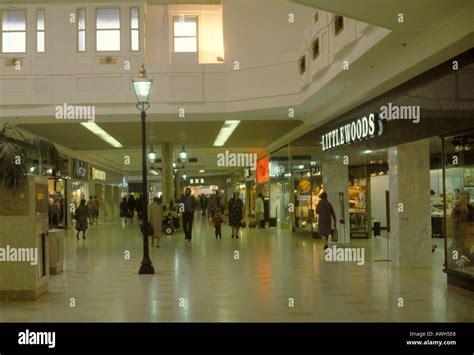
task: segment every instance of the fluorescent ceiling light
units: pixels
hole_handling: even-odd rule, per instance
[[[238,120],[226,120],[220,130],[217,136],[213,145],[217,147],[222,146],[223,146],[236,128],[240,123],[242,121]]]
[[[90,131],[98,136],[103,140],[111,145],[116,148],[121,148],[124,146],[114,138],[111,136],[94,122],[82,122],[81,125],[82,125]]]
[[[205,173],[205,170],[199,170],[199,173]]]

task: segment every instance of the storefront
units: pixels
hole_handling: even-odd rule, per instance
[[[75,209],[79,206],[82,199],[87,200],[89,196],[88,172],[88,165],[86,162],[76,159],[71,159],[70,164],[71,177],[70,184],[71,184],[68,214],[70,217],[70,222],[72,222]]]
[[[246,209],[246,215],[252,218],[256,218],[255,210],[257,194],[256,183],[256,171],[249,168],[244,168],[244,174],[246,182],[246,198],[247,204],[245,205]]]
[[[257,187],[256,185],[256,190],[257,196],[262,193],[264,202],[264,210],[263,219],[265,222],[265,226],[269,222],[270,216],[269,198],[270,194],[270,186],[269,163],[269,156],[264,156],[257,160],[256,181]]]
[[[269,220],[270,226],[281,227],[287,229],[291,228],[290,195],[291,170],[290,169],[290,153],[289,146],[287,145],[270,154],[269,169],[270,184],[269,189]]]
[[[445,252],[445,269],[449,283],[474,291],[474,127],[473,129],[445,136],[442,145],[443,166],[442,173],[442,202],[435,207],[444,218]]]
[[[387,245],[383,256],[374,258],[389,261],[401,267],[410,259],[409,267],[426,267],[436,260],[430,256],[439,249],[438,253],[445,253],[445,265],[432,265],[443,269],[448,275],[448,282],[468,289],[473,286],[474,230],[471,226],[471,213],[474,209],[474,157],[474,127],[473,106],[466,105],[466,98],[473,102],[472,92],[467,89],[474,86],[473,77],[467,68],[474,64],[474,50],[470,50],[416,77],[394,89],[310,132],[290,144],[301,151],[311,149],[316,160],[321,161],[324,188],[336,211],[339,233],[347,236],[341,243],[350,243],[351,239],[379,237],[381,228]],[[316,202],[311,201],[316,183],[310,182],[304,171],[294,171],[295,204],[304,205],[295,207],[295,229],[314,233],[315,218],[311,212]],[[415,260],[411,260],[413,247],[423,244],[423,251]],[[463,63],[463,67],[456,71],[451,70],[453,59]],[[444,246],[438,242],[438,237],[445,237]],[[311,224],[313,229],[300,227]]]
[[[296,161],[294,159],[292,166],[293,166],[292,173],[294,185],[294,231],[311,236],[316,236],[318,230],[316,208],[319,201],[319,196],[323,189],[321,169],[321,166],[316,165],[315,161],[305,159]]]
[[[67,157],[62,157],[61,165],[57,171],[50,166],[45,164],[41,166],[43,175],[48,177],[48,191],[49,211],[48,216],[50,229],[55,228],[67,228],[68,224],[67,216],[68,212],[68,183],[67,185],[69,171],[68,166],[69,162]]]

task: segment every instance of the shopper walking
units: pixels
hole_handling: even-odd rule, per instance
[[[162,230],[163,210],[162,206],[161,201],[158,197],[154,197],[152,203],[148,207],[148,220],[150,224],[153,229],[153,234],[151,240],[151,246],[158,248],[160,247],[160,242]]]
[[[92,226],[93,225],[96,219],[96,212],[97,208],[92,196],[90,196],[88,201],[87,204],[88,209],[89,213],[89,222]]]
[[[320,200],[317,206],[316,211],[318,215],[318,233],[324,241],[324,249],[328,249],[328,241],[332,231],[331,225],[331,216],[334,221],[334,229],[336,229],[336,216],[332,205],[327,199],[327,195],[324,191],[320,196]]]
[[[216,211],[216,203],[215,196],[213,195],[211,195],[208,204],[208,212],[209,218],[212,220],[214,218]]]
[[[243,201],[239,197],[239,192],[235,191],[232,198],[229,200],[228,205],[229,224],[232,228],[232,238],[239,238],[239,230],[243,223],[244,207]]]
[[[258,228],[261,229],[265,227],[264,214],[264,197],[262,193],[259,193],[256,201],[256,205],[255,210]]]
[[[94,196],[94,201],[96,206],[95,215],[95,220],[97,226],[98,223],[99,215],[100,205],[99,198],[98,200],[97,196]]]
[[[143,198],[141,194],[140,194],[138,198],[135,201],[135,209],[137,213],[139,220],[142,220],[143,210]]]
[[[122,225],[123,225],[127,223],[128,213],[128,205],[126,197],[123,197],[119,207],[120,209],[120,216],[122,220]]]
[[[206,216],[207,200],[205,195],[203,192],[200,197],[200,205],[202,212],[202,216]]]
[[[88,224],[89,210],[84,199],[82,199],[80,203],[80,206],[76,209],[75,213],[74,218],[76,221],[75,228],[77,231],[76,237],[78,241],[79,239],[79,235],[82,230],[83,234],[83,239],[86,239],[86,232],[88,228]]]
[[[183,215],[183,227],[185,235],[185,240],[192,241],[192,230],[193,224],[194,214],[197,204],[195,197],[191,195],[191,189],[186,187],[184,196],[181,198],[180,203],[182,203],[184,208]]]
[[[223,220],[222,215],[220,211],[217,211],[212,220],[215,227],[215,233],[216,239],[222,239],[221,225],[223,222]]]
[[[134,197],[131,193],[128,198],[128,217],[132,219],[132,221],[134,217],[134,213],[136,202]]]

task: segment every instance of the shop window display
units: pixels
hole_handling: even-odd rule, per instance
[[[367,180],[364,167],[355,167],[350,169],[349,194],[349,212],[351,233],[351,237],[368,237],[368,229],[367,206]]]
[[[306,232],[314,234],[317,233],[318,227],[316,209],[319,199],[319,194],[323,191],[322,178],[320,177],[309,177],[302,174],[301,178],[297,179],[295,177],[295,228],[301,232]]]
[[[280,226],[285,228],[289,228],[291,219],[288,209],[288,206],[290,198],[290,176],[291,178],[289,160],[289,146],[285,146],[270,154],[269,167],[270,186],[269,203],[269,223],[270,227],[276,227]]]
[[[447,265],[444,266],[449,270],[457,272],[471,278],[474,277],[474,150],[474,132],[444,139],[444,157],[445,155],[443,184],[444,194],[443,198],[445,215],[446,245],[446,257]]]

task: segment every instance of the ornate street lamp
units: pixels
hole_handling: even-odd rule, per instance
[[[148,193],[147,170],[146,136],[146,112],[150,105],[148,101],[151,91],[153,80],[147,78],[145,67],[143,64],[140,68],[138,79],[132,79],[132,82],[137,99],[136,107],[140,111],[141,115],[142,145],[142,188],[143,204],[142,208],[143,214],[143,226],[142,230],[143,236],[143,259],[139,270],[139,274],[154,274],[155,272],[149,255],[148,232]]]

